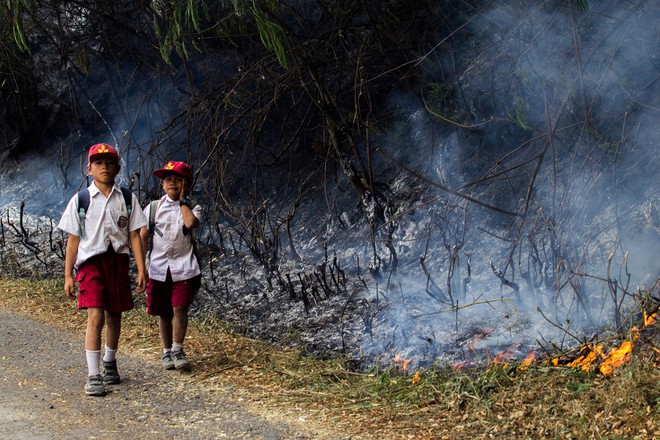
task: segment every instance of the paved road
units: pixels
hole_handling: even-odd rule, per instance
[[[102,438],[125,439],[306,439],[329,438],[287,424],[270,422],[241,406],[230,388],[212,390],[204,389],[204,384],[187,382],[177,371],[163,372],[156,361],[152,363],[120,353],[118,359],[123,383],[111,387],[112,392],[102,398],[86,397],[83,392],[84,377],[86,373],[82,335],[75,335],[12,313],[0,311],[0,439],[89,439]]]

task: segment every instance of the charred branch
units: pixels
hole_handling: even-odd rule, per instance
[[[54,241],[53,238],[54,229],[53,225],[53,221],[54,220],[50,219],[49,240],[50,249],[56,256],[62,260],[65,258],[64,254],[63,241],[64,243],[63,231],[60,230],[60,240]],[[3,238],[4,240],[4,235]]]
[[[442,290],[435,282],[432,278],[425,264],[425,257],[421,256],[419,259],[420,265],[426,277],[426,285],[425,292],[431,297],[440,302],[448,302],[449,300],[447,295]]]
[[[505,285],[513,289],[517,300],[520,300],[520,289],[518,284],[507,279],[501,270],[497,269],[491,261],[490,263],[490,267],[494,275],[500,280],[501,284]]]
[[[464,301],[467,297],[467,287],[471,280],[471,255],[469,252],[466,256],[466,273],[467,271],[466,277],[464,277],[462,281],[463,295],[463,299]]]

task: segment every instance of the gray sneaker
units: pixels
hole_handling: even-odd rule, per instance
[[[165,370],[172,370],[176,368],[170,352],[166,352],[168,353],[163,353],[162,358],[162,365]]]
[[[103,379],[101,375],[88,376],[87,381],[84,389],[86,394],[89,396],[106,396],[106,390],[103,383]]]
[[[190,362],[187,359],[183,351],[179,351],[175,352],[172,352],[171,356],[175,367],[178,370],[189,371],[191,368]]]
[[[108,362],[103,361],[103,384],[118,384],[121,380],[118,372],[116,360]]]

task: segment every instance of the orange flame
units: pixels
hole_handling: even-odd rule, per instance
[[[655,321],[657,317],[657,313],[652,313],[651,315],[647,315],[646,311],[645,313],[644,311],[644,326],[648,326],[652,325]]]
[[[632,327],[630,333],[629,339],[622,342],[619,347],[611,349],[607,354],[604,353],[602,344],[595,345],[590,343],[580,348],[580,357],[565,365],[574,368],[579,368],[586,372],[589,371],[596,361],[600,358],[603,359],[598,368],[601,373],[606,376],[614,374],[615,370],[626,364],[630,361],[635,341],[638,341],[640,337],[640,330],[636,327]],[[654,325],[658,316],[657,312],[650,314],[644,311],[643,322],[644,320],[644,327]],[[555,358],[551,360],[551,364],[555,366],[560,366],[561,358]],[[647,343],[647,345],[655,352],[659,355],[656,359],[660,358],[660,350]]]
[[[404,359],[399,355],[397,354],[394,359],[395,364],[397,364],[397,367],[402,369],[405,373],[409,370],[412,359]]]
[[[627,340],[626,340],[617,348],[611,350],[608,356],[600,366],[600,370],[603,375],[609,375],[613,373],[615,369],[620,367],[630,361],[632,350],[632,342]]]
[[[491,366],[500,365],[501,365],[501,367],[506,369],[509,365],[509,361],[513,358],[513,354],[512,353],[508,351],[504,351],[497,354],[491,361]]]
[[[588,372],[592,365],[598,358],[599,354],[603,358],[603,349],[602,344],[596,345],[589,343],[581,348],[581,353],[587,352],[568,364],[566,366],[574,368],[580,368],[583,372]]]
[[[535,353],[532,351],[528,353],[528,354],[521,364],[518,366],[519,370],[526,370],[528,366],[530,366],[531,365],[535,358]]]

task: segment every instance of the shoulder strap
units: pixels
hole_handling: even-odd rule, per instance
[[[130,218],[132,211],[132,193],[130,189],[123,187],[121,187],[121,191],[123,195],[125,203],[127,209],[128,217]]]
[[[158,206],[159,200],[154,200],[150,202],[149,217],[149,234],[152,235],[154,231],[155,227],[155,223],[156,211]]]
[[[89,206],[90,202],[90,194],[88,188],[84,188],[77,193],[78,201],[78,213],[80,222],[80,238],[84,237],[85,220],[86,212]]]
[[[148,237],[148,248],[147,252],[150,254],[153,248],[153,235],[156,229],[155,222],[156,213],[159,202],[158,200],[151,201],[149,206]],[[162,235],[162,233],[158,235]]]

